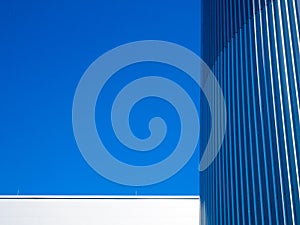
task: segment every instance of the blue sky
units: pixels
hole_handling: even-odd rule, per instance
[[[199,159],[198,154],[194,155],[190,162],[175,176],[162,183],[145,187],[129,187],[116,184],[103,178],[91,169],[81,156],[75,141],[72,128],[72,102],[76,87],[83,73],[94,60],[107,51],[124,43],[140,40],[154,39],[174,42],[184,46],[200,55],[200,1],[193,0],[189,1],[163,1],[159,0],[145,1],[123,1],[119,0],[103,1],[19,1],[13,0],[1,3],[0,10],[0,93],[1,108],[0,113],[0,194],[69,194],[130,195],[135,194],[190,195],[199,193],[199,174],[197,170]],[[155,70],[167,73],[171,69],[145,64],[138,69],[141,73]],[[143,164],[138,159],[125,154],[117,156],[121,159]],[[176,71],[171,72],[176,76]]]

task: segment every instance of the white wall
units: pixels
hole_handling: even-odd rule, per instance
[[[123,197],[119,199],[106,197],[104,198],[98,197],[86,199],[82,197],[70,198],[71,197],[55,198],[42,197],[41,199],[35,199],[31,197],[25,198],[23,197],[16,198],[0,197],[0,224],[3,225],[97,225],[101,224],[108,225],[194,225],[198,225],[200,220],[199,215],[200,200],[194,197],[186,198],[169,198],[162,197],[161,199],[148,197],[146,199],[142,197],[131,199],[127,199]]]

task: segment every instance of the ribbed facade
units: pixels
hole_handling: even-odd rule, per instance
[[[222,147],[213,164],[201,174],[200,195],[202,203],[202,224],[216,225],[220,224],[227,225],[243,224],[256,225],[300,225],[300,188],[299,184],[300,138],[300,108],[299,104],[300,66],[299,52],[300,42],[300,30],[299,0],[277,0],[273,1],[261,0],[202,0],[202,36],[202,56],[204,60],[211,68],[219,82],[225,97],[227,109],[227,130]],[[207,124],[203,123],[202,128],[209,130]]]

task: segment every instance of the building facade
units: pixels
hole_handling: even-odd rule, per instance
[[[207,170],[200,174],[200,195],[202,203],[202,215],[201,224],[224,225],[246,224],[253,225],[295,225],[300,224],[300,187],[299,183],[300,131],[300,102],[299,98],[300,72],[299,48],[300,44],[300,0],[295,0],[202,0],[202,57],[215,74],[223,91],[227,108],[227,128],[222,147],[215,161]],[[202,134],[209,130],[209,125],[206,121],[202,121]]]

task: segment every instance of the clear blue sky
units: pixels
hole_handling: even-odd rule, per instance
[[[163,194],[194,195],[199,193],[199,174],[197,170],[199,158],[197,153],[192,159],[177,175],[162,183],[145,187],[127,187],[113,183],[101,177],[90,168],[81,156],[75,141],[72,128],[72,101],[77,84],[87,67],[98,57],[107,51],[119,45],[137,40],[154,39],[170,41],[184,46],[200,55],[200,0],[185,1],[177,0],[126,1],[122,0],[96,1],[72,1],[60,0],[30,1],[12,0],[0,2],[0,100],[1,104],[0,117],[0,195],[7,194],[73,194],[106,194],[111,195],[120,194],[124,195],[139,194]],[[147,72],[178,73],[162,66],[146,64],[137,69],[140,73]],[[141,162],[137,156],[116,153],[121,159],[133,163],[150,163],[165,156],[163,155],[152,156],[150,161]],[[176,131],[169,141],[174,144],[172,137],[176,138]],[[163,105],[160,113],[166,113]],[[169,122],[176,128],[176,122]],[[194,85],[189,85],[192,92]],[[116,142],[111,141],[112,146]]]

